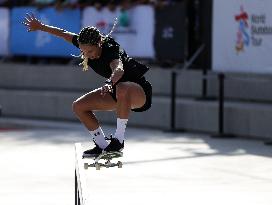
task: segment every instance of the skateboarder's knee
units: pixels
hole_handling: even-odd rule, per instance
[[[83,112],[83,110],[84,112],[83,107],[79,101],[74,101],[72,104],[72,108],[73,112],[77,114]]]
[[[77,100],[72,103],[72,108],[73,112],[79,116],[79,115],[88,113],[89,116],[91,112],[92,114],[93,109],[92,111],[92,107],[91,105],[87,105],[83,102],[79,100]]]
[[[129,95],[129,86],[125,84],[127,83],[119,83],[116,87],[116,96],[118,100],[123,100],[121,101],[128,99]]]

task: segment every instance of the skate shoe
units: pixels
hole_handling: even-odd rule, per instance
[[[108,152],[117,151],[121,152],[123,150],[124,146],[124,140],[123,143],[119,143],[121,142],[116,138],[111,138],[110,144],[105,148],[105,151]]]
[[[85,158],[88,157],[86,158],[91,157],[96,157],[101,154],[103,150],[95,143],[95,147],[89,150],[87,150],[83,152],[83,156],[81,157]]]

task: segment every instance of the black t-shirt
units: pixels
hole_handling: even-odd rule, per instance
[[[120,80],[118,80],[122,82],[127,81],[135,81],[141,78],[149,69],[148,67],[144,65],[129,57],[126,53],[114,39],[110,37],[107,37],[104,41],[102,45],[102,51],[101,56],[97,59],[88,59],[88,65],[97,73],[102,76],[106,78],[110,78],[112,71],[110,67],[110,63],[114,60],[116,59],[120,59],[121,60],[123,64],[124,74]],[[78,48],[79,48],[78,39],[78,35],[74,35],[72,41],[73,45],[74,45]]]

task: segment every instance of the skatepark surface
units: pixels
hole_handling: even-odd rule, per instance
[[[82,171],[85,177],[85,188],[86,198],[83,204],[130,204],[180,204],[193,205],[202,204],[213,205],[222,204],[272,205],[272,147],[264,145],[262,141],[244,138],[228,139],[211,138],[209,135],[201,134],[163,132],[158,130],[135,128],[128,127],[126,134],[126,140],[123,159],[123,168],[102,168],[98,170],[91,168]],[[38,122],[20,120],[22,124],[27,123],[29,126],[20,126],[10,129],[0,128],[0,161],[1,165],[0,186],[0,194],[1,204],[10,205],[26,204],[31,205],[71,205],[75,203],[74,195],[75,155],[75,143],[81,143],[83,150],[92,147],[90,136],[83,126],[78,123]],[[109,126],[102,126],[106,135],[114,132],[115,127]],[[0,122],[3,126],[3,118]]]

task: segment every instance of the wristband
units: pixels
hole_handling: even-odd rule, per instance
[[[108,79],[105,81],[105,85],[106,84],[113,86],[113,84],[112,80]]]

